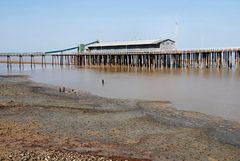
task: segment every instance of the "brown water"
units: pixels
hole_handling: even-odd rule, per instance
[[[189,70],[185,69],[167,70],[152,71],[146,70],[133,70],[114,68],[83,69],[83,68],[78,69],[74,68],[53,69],[51,67],[44,69],[28,70],[20,73],[25,74],[29,74],[34,81],[64,86],[93,93],[101,96],[114,98],[137,99],[151,100],[168,101],[172,102],[173,106],[179,109],[201,112],[218,116],[222,116],[228,119],[236,120],[240,122],[240,72],[231,70],[206,70],[208,69],[200,70],[194,70],[196,69]],[[106,84],[102,85],[102,80],[103,78]],[[20,72],[14,71],[16,72],[9,72],[15,74]]]

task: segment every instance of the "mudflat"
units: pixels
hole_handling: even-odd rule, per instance
[[[185,111],[178,110],[172,107],[170,102],[153,101],[110,99],[97,96],[79,91],[68,89],[64,92],[60,92],[59,87],[36,83],[29,80],[27,76],[0,76],[0,160],[134,160],[201,160],[205,161],[226,160],[240,160],[240,123],[227,120],[222,118],[195,112]]]

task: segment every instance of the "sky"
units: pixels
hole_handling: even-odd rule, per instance
[[[178,49],[207,48],[240,47],[240,0],[116,0],[23,0],[0,0],[0,52],[37,52],[68,48],[97,40],[106,41],[138,40],[147,39],[155,39],[159,38],[164,39],[168,38],[176,40]]]

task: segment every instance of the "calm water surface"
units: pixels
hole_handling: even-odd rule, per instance
[[[222,116],[228,119],[236,120],[240,122],[240,72],[238,71],[225,70],[221,71],[217,70],[188,70],[184,69],[174,70],[146,71],[140,71],[124,69],[120,70],[116,68],[110,69],[104,69],[62,68],[53,68],[50,66],[42,70],[41,66],[37,66],[35,70],[32,70],[26,65],[24,71],[20,71],[17,65],[13,66],[13,71],[8,72],[5,65],[1,64],[0,74],[29,74],[34,81],[57,85],[66,86],[72,88],[91,92],[91,93],[106,97],[116,98],[137,99],[152,100],[167,101],[171,101],[174,106],[178,109],[196,111],[218,116]],[[104,86],[102,86],[102,79],[106,80]]]

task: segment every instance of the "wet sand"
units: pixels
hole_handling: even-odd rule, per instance
[[[27,76],[0,76],[0,160],[20,160],[24,158],[36,160],[75,160],[87,159],[94,160],[207,160],[211,161],[218,160],[240,160],[240,123],[226,120],[221,118],[203,114],[201,113],[177,110],[171,106],[170,102],[132,100],[110,99],[101,97],[78,91],[78,93],[69,89],[64,93],[59,93],[59,87],[36,83],[29,80]]]

